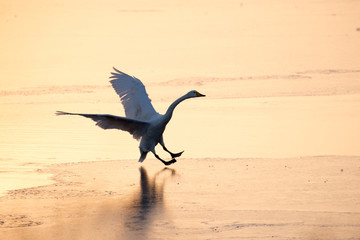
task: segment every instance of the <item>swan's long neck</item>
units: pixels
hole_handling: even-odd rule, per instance
[[[188,98],[190,98],[186,95],[183,96],[174,101],[169,107],[164,115],[164,120],[165,118],[166,124],[171,119],[173,112],[176,106],[181,102]]]

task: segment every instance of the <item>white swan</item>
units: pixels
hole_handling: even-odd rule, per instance
[[[165,146],[163,138],[163,133],[167,124],[170,120],[176,106],[181,102],[186,99],[206,96],[194,90],[189,92],[172,103],[169,107],[164,115],[157,113],[152,105],[144,86],[140,80],[134,77],[132,77],[114,68],[116,72],[111,74],[111,83],[114,89],[119,96],[125,110],[126,117],[117,116],[106,114],[88,114],[72,113],[60,111],[55,112],[58,115],[78,115],[89,118],[96,122],[96,125],[104,129],[118,129],[129,132],[136,139],[141,141],[139,146],[141,155],[138,162],[143,162],[150,150],[154,154],[156,158],[166,165],[169,165],[176,162],[175,158],[180,156],[184,152],[174,153],[170,152]],[[173,159],[169,161],[165,161],[158,156],[155,151],[155,147],[159,142],[164,150],[168,152]]]

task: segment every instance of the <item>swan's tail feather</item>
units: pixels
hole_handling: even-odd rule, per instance
[[[58,116],[63,115],[78,115],[78,114],[66,112],[60,111],[56,111],[56,113],[54,113]]]
[[[139,159],[139,162],[143,162],[144,161],[146,157],[148,152],[141,152],[141,155]]]

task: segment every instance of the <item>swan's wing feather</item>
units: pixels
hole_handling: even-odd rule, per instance
[[[111,81],[110,81],[114,89],[119,96],[125,110],[126,117],[134,119],[143,120],[149,120],[159,115],[155,110],[151,103],[151,101],[149,98],[144,85],[140,80],[134,77],[128,75],[114,68],[115,72],[112,72]]]
[[[107,114],[87,114],[71,113],[59,111],[55,113],[58,115],[77,115],[92,119],[92,120],[96,122],[96,125],[102,128],[103,129],[117,129],[129,132],[135,139],[139,140],[144,134],[149,124],[148,122],[118,116]]]

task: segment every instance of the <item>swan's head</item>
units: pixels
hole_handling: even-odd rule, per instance
[[[195,90],[194,90],[190,91],[190,92],[186,94],[188,98],[200,97],[204,97],[206,96],[202,94]]]

